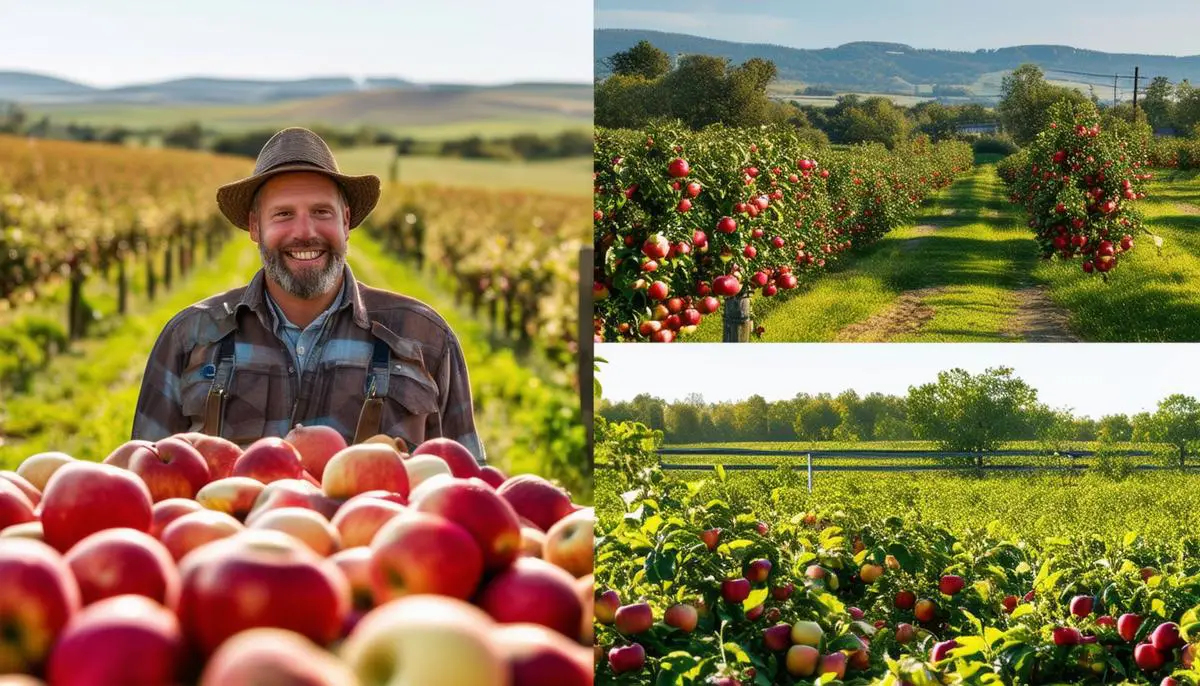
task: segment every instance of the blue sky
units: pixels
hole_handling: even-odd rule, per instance
[[[916,48],[970,50],[1025,44],[1053,44],[1113,52],[1131,52],[1180,56],[1200,54],[1197,28],[1200,24],[1200,4],[1194,0],[1155,0],[1147,3],[1124,0],[988,0],[855,0],[835,2],[784,0],[759,0],[746,2],[697,0],[685,3],[660,0],[595,0],[596,28],[635,28],[684,33],[739,42],[766,43],[807,48],[834,47],[852,41],[880,41],[904,43]]]
[[[121,0],[0,0],[0,70],[37,71],[102,87],[197,75],[254,78],[288,78],[314,75],[395,76],[421,82],[502,83],[517,81],[592,82],[592,8],[590,0],[508,0],[504,2],[457,0],[353,0],[288,2],[284,0],[206,0],[202,2]]]
[[[1007,366],[1039,392],[1039,399],[1053,408],[1071,408],[1077,414],[1098,418],[1106,414],[1152,411],[1160,400],[1174,392],[1200,397],[1200,365],[1196,365],[1199,344],[832,344],[609,344],[596,345],[596,356],[605,358],[598,375],[605,399],[627,400],[643,392],[668,400],[681,400],[693,392],[702,394],[705,401],[738,400],[757,394],[771,401],[793,397],[798,393],[840,392],[851,388],[863,395],[874,391],[905,396],[909,386],[935,381],[938,372],[959,366],[976,375],[990,367]]]

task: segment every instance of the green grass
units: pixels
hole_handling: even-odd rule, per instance
[[[1135,235],[1135,250],[1122,256],[1107,281],[1097,277],[1087,278],[1081,271],[1079,261],[1040,263],[1034,273],[1035,277],[1048,283],[1053,301],[1072,312],[1072,326],[1084,340],[1113,342],[1168,341],[1186,342],[1200,340],[1200,214],[1189,214],[1179,207],[1179,203],[1200,204],[1200,177],[1197,172],[1157,171],[1146,199],[1138,204],[1147,219],[1147,228],[1164,239],[1160,255],[1149,236]]]
[[[900,227],[872,246],[851,257],[844,266],[811,278],[790,294],[769,299],[756,297],[751,301],[756,322],[766,328],[762,341],[832,341],[843,328],[889,309],[903,292],[925,288],[944,289],[922,300],[934,309],[934,316],[914,333],[890,336],[888,340],[934,342],[1012,340],[1005,335],[1005,325],[1017,309],[1013,290],[1030,285],[1028,273],[1034,267],[1033,243],[1002,195],[1002,187],[991,164],[982,164],[930,202],[912,226]],[[695,340],[721,341],[720,317],[708,317],[701,325]],[[926,235],[917,229],[922,224],[936,227]],[[948,208],[956,211],[951,215],[942,215]]]
[[[590,181],[592,170],[592,158],[576,158],[539,162],[477,160],[421,156],[399,158],[397,181],[404,184],[434,184],[440,186],[482,188],[492,190],[528,190],[581,197],[590,196],[592,189]],[[374,173],[386,182],[390,179],[393,150],[390,146],[373,146],[336,151],[339,166],[344,172],[358,174]]]
[[[1135,236],[1136,249],[1123,257],[1108,279],[1083,274],[1079,262],[1045,261],[1036,256],[1036,246],[1021,209],[1009,203],[991,162],[983,164],[930,202],[911,226],[903,226],[829,271],[803,278],[797,291],[771,298],[752,297],[754,321],[766,329],[761,341],[833,341],[844,328],[883,313],[904,312],[902,293],[934,287],[918,301],[933,312],[932,317],[915,327],[873,327],[878,334],[868,339],[900,342],[1019,341],[1011,323],[1020,302],[1019,289],[1044,285],[1051,301],[1065,312],[1070,333],[1086,342],[1183,342],[1200,340],[1200,173],[1159,170],[1145,201],[1139,204],[1149,230],[1164,240],[1158,251],[1149,235]],[[690,341],[721,341],[721,316],[707,317]],[[923,224],[936,227],[925,235],[916,227]],[[907,316],[895,315],[894,320],[903,324]]]

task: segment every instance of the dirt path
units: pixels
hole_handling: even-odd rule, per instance
[[[1175,205],[1180,212],[1186,215],[1196,215],[1200,214],[1200,207],[1195,204],[1186,202],[1176,202]]]
[[[935,309],[924,301],[928,298],[946,291],[947,287],[931,287],[904,292],[894,303],[885,310],[863,321],[846,326],[838,332],[835,342],[879,342],[886,341],[896,336],[916,332],[935,315]]]
[[[1077,342],[1081,340],[1070,331],[1068,312],[1057,306],[1049,297],[1045,286],[1031,286],[1015,292],[1018,299],[1017,311],[1002,335],[1025,342]]]

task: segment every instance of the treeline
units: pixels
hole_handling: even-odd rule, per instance
[[[1108,415],[1096,419],[1039,403],[1036,390],[1004,368],[993,368],[975,376],[959,368],[940,373],[936,381],[910,388],[905,396],[873,393],[863,396],[850,389],[835,395],[799,393],[788,400],[769,401],[757,394],[741,401],[709,403],[696,394],[672,403],[645,393],[630,400],[615,402],[601,399],[596,412],[609,421],[634,421],[663,432],[666,443],[805,441],[876,441],[931,440],[945,450],[994,450],[1005,441],[1030,440],[1086,441],[1152,441],[1172,444],[1193,452],[1200,441],[1200,401],[1188,395],[1172,395],[1161,401],[1154,412]]]
[[[348,129],[319,125],[309,126],[335,148],[385,145],[394,146],[397,154],[403,156],[435,156],[477,159],[537,161],[592,155],[592,138],[588,130],[567,131],[552,135],[527,133],[506,137],[487,138],[472,136],[454,140],[434,141],[422,140],[370,126]],[[163,147],[207,151],[255,158],[264,144],[279,129],[275,128],[235,133],[207,130],[200,122],[190,122],[167,128],[157,127],[138,129],[121,126],[97,126],[55,122],[46,116],[32,118],[21,106],[0,104],[0,133],[51,139],[119,144],[159,145]]]
[[[814,135],[833,144],[882,143],[890,148],[917,135],[928,135],[933,141],[956,139],[975,143],[977,152],[1011,153],[1033,140],[1047,125],[1050,107],[1058,101],[1094,102],[1111,122],[1120,121],[1146,130],[1137,134],[1149,138],[1151,129],[1178,135],[1200,136],[1200,90],[1185,81],[1175,85],[1160,77],[1153,80],[1136,114],[1129,102],[1110,107],[1097,93],[1049,83],[1041,69],[1033,64],[1024,64],[1003,78],[1000,101],[994,109],[977,103],[952,105],[930,100],[906,108],[883,96],[842,95],[829,107],[771,98],[767,88],[779,75],[775,62],[755,57],[735,66],[728,58],[689,53],[673,63],[667,54],[645,40],[627,51],[614,54],[607,62],[612,74],[595,85],[595,120],[597,127],[641,129],[656,119],[677,119],[696,130],[715,123],[742,127],[784,123],[813,131]],[[831,88],[810,85],[794,95],[833,95]],[[960,87],[938,86],[934,96],[960,96],[967,93]]]

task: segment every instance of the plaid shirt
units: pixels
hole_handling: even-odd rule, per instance
[[[375,338],[383,340],[391,351],[391,367],[380,433],[403,438],[411,450],[427,439],[444,436],[460,441],[482,465],[487,458],[475,428],[468,373],[458,338],[441,317],[428,306],[415,299],[357,283],[347,265],[345,272],[346,287],[341,305],[329,312],[330,320],[311,354],[317,361],[298,373],[289,350],[276,332],[265,293],[264,273],[260,270],[248,285],[208,298],[180,312],[164,327],[148,359],[136,408],[132,438],[150,440],[202,429],[217,345],[227,333],[235,337],[235,368],[223,411],[222,436],[244,447],[264,436],[284,437],[295,424],[331,426],[352,441],[364,400]]]

